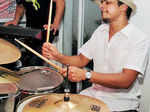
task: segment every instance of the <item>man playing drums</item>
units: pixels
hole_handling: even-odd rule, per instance
[[[129,19],[131,12],[135,12],[136,7],[132,0],[103,0],[98,4],[101,10],[102,18],[105,23],[99,26],[92,36],[90,40],[82,46],[79,50],[79,55],[75,56],[66,56],[58,52],[56,48],[52,44],[48,43],[44,43],[42,53],[46,58],[51,59],[58,61],[62,63],[71,65],[69,68],[69,79],[74,82],[77,82],[88,79],[89,81],[93,83],[93,86],[81,92],[82,94],[94,97],[103,101],[106,103],[112,112],[136,112],[138,108],[139,104],[139,99],[141,95],[140,90],[140,86],[139,77],[143,78],[147,66],[148,58],[148,53],[150,42],[146,35],[134,26],[133,24],[129,23]],[[90,60],[94,60],[94,71],[88,71],[81,68],[88,64]]]

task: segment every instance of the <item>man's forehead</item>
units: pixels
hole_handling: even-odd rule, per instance
[[[99,5],[104,2],[114,2],[119,0],[93,0],[95,3]]]
[[[102,1],[110,1],[113,2],[118,0],[99,0]]]
[[[118,2],[119,1],[127,5],[128,5],[128,8],[129,6],[132,10],[132,13],[135,14],[136,12],[136,4],[135,6],[134,0],[93,0],[95,3],[99,5],[105,1],[108,2],[113,2],[117,1]]]

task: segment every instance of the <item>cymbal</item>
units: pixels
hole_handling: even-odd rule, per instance
[[[4,67],[0,66],[0,79],[3,78],[7,79],[6,80],[1,81],[3,80],[0,80],[0,84],[3,83],[4,83],[4,81],[7,83],[7,81],[5,81],[8,80],[12,83],[16,83],[20,81],[20,79],[17,73],[17,72],[11,70]]]
[[[2,84],[13,83],[11,81],[3,77],[0,77],[0,85]]]
[[[69,94],[70,96],[70,100],[68,101],[64,101],[64,94],[48,94],[46,95],[41,95],[36,98],[32,96],[32,99],[30,98],[27,99],[31,101],[23,101],[22,105],[20,105],[20,106],[22,109],[22,110],[16,112],[110,112],[106,104],[103,102],[94,98],[82,95],[73,94]],[[24,104],[24,107],[22,108],[22,107]],[[26,102],[27,104],[24,103]],[[19,110],[19,108],[17,109]]]
[[[0,39],[0,53],[1,51],[0,58],[0,64],[8,64],[14,62],[20,58],[21,57],[21,53],[17,47],[7,41],[3,39]]]
[[[1,71],[13,74],[14,75],[16,75],[18,73],[7,68],[0,66],[0,71]]]

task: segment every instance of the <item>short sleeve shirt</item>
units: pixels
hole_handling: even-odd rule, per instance
[[[93,89],[96,89],[98,92],[94,94],[96,98],[103,98],[105,97],[104,101],[112,108],[116,111],[114,108],[118,108],[120,110],[124,108],[132,109],[137,106],[138,106],[137,99],[138,101],[138,97],[141,93],[140,92],[140,84],[138,80],[139,77],[144,75],[146,68],[148,60],[148,53],[150,42],[149,38],[132,24],[129,23],[127,26],[120,31],[113,35],[113,36],[110,41],[109,38],[109,25],[105,24],[104,24],[97,28],[97,29],[93,34],[89,41],[88,41],[79,49],[79,53],[80,53],[85,56],[89,59],[93,59],[94,65],[94,70],[95,72],[106,73],[118,73],[122,72],[123,68],[131,69],[136,71],[139,72],[138,78],[137,79],[134,83],[132,87],[127,89],[115,89],[109,88],[96,84],[93,85]],[[117,105],[112,105],[115,103]],[[112,101],[109,100],[112,99]],[[117,106],[120,105],[120,107]]]

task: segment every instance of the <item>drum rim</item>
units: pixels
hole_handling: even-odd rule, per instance
[[[26,97],[19,101],[16,107],[16,112],[18,112],[19,107],[22,105],[23,105],[24,102],[30,99],[35,97],[35,99],[41,97],[45,95],[51,94],[53,93],[44,93],[42,94],[36,94],[29,96]],[[54,94],[55,94],[55,93],[54,92]]]
[[[46,69],[46,68],[50,70],[51,71],[53,71],[60,75],[57,70],[50,69],[50,68],[51,67],[43,66],[29,66],[25,67],[19,68],[21,69],[17,72],[19,72],[22,70],[29,70],[29,68],[32,68],[33,70],[26,72],[25,71],[25,74],[26,74],[30,72],[34,71],[34,69],[35,69],[39,70]],[[24,73],[20,73],[19,73],[19,77],[20,76],[24,75]],[[61,76],[62,76],[62,75],[61,74]]]
[[[32,94],[37,94],[44,93],[44,94],[49,92],[53,92],[57,90],[61,87],[62,83],[59,85],[57,85],[59,86],[51,89],[39,90],[26,90],[19,88],[19,90],[21,93]]]
[[[17,86],[19,90],[19,91],[24,92],[30,94],[37,94],[44,93],[53,92],[60,88],[61,86],[62,84],[63,86],[64,80],[64,79],[62,75],[56,71],[51,69],[49,68],[51,67],[43,66],[27,66],[29,67],[24,67],[19,70],[26,70],[31,69],[31,71],[27,72],[28,73],[34,71],[34,69],[40,70],[44,69],[48,69],[47,68],[51,71],[56,73],[56,74],[60,76],[61,80],[61,83],[59,84],[55,87],[45,87],[49,89],[40,90],[39,88],[37,88],[33,90],[29,89],[31,90],[26,90],[20,87],[19,84]],[[25,73],[21,74],[18,75],[22,76],[26,74],[26,73],[24,74]]]
[[[16,93],[7,93],[9,94],[5,93],[7,94],[3,93],[5,94],[0,94],[0,99],[8,98],[13,97],[15,97],[19,95],[20,93],[19,89],[17,89]]]

